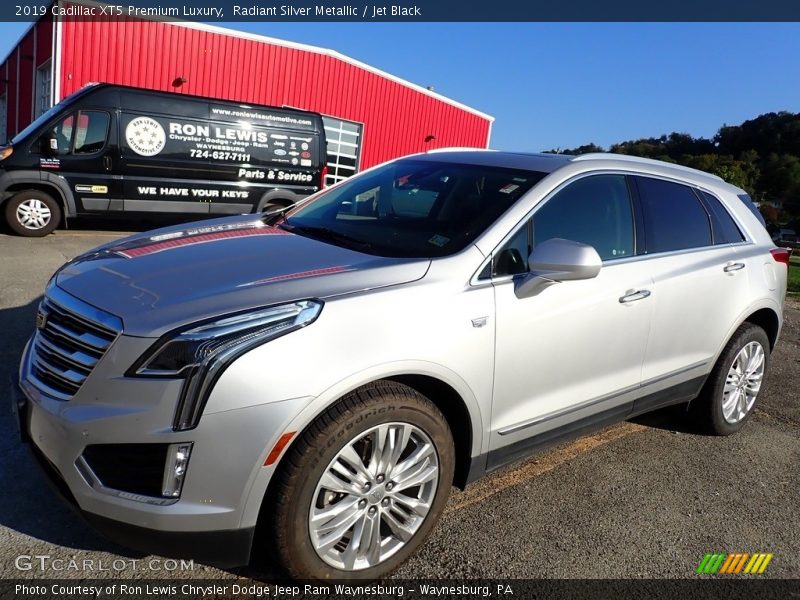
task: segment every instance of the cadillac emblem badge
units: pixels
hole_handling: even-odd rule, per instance
[[[38,310],[36,317],[36,326],[37,330],[44,330],[47,320],[47,313],[42,310]]]

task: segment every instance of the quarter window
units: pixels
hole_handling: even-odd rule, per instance
[[[646,253],[650,254],[710,246],[712,242],[711,230],[709,216],[692,189],[683,185],[663,180],[643,177],[636,177],[642,203],[645,232]]]
[[[744,241],[744,237],[739,229],[733,219],[717,198],[705,192],[701,192],[706,204],[709,209],[712,220],[715,244],[725,244],[738,243]]]

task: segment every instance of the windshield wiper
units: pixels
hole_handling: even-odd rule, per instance
[[[289,205],[262,214],[261,218],[264,223],[268,225],[276,221],[275,217],[279,218],[284,216],[286,213],[300,205],[306,198]]]
[[[338,245],[342,245],[353,249],[366,251],[373,248],[372,244],[332,229],[327,227],[320,226],[300,225],[291,225],[286,223],[282,223],[277,226],[293,233],[306,234],[317,239],[333,242]]]

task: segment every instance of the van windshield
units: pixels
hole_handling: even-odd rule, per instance
[[[402,159],[356,177],[318,195],[314,200],[291,211],[280,226],[292,232],[379,256],[430,258],[451,255],[463,249],[477,238],[526,192],[544,177],[544,173],[496,167],[409,159]]]
[[[64,101],[53,106],[21,131],[11,139],[11,143],[14,144],[18,143],[45,123],[54,117],[63,108]]]

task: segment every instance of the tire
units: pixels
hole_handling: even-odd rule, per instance
[[[38,190],[31,189],[18,192],[7,201],[5,207],[5,217],[8,224],[15,233],[28,237],[43,237],[55,230],[61,221],[62,215],[61,206],[51,195]]]
[[[455,459],[452,436],[445,418],[431,401],[405,385],[384,381],[354,391],[319,417],[292,446],[281,464],[270,494],[272,502],[267,511],[278,560],[286,571],[296,579],[330,580],[373,579],[383,577],[401,564],[423,543],[437,522],[446,503],[452,483]],[[371,450],[378,436],[385,440],[408,439],[403,452],[385,458],[388,469],[381,466],[384,456],[374,459]],[[332,514],[338,514],[346,520],[338,531],[333,532]],[[367,541],[375,523],[380,543],[370,545]],[[333,465],[345,477],[334,478],[330,471]],[[340,461],[351,461],[351,470],[347,472]],[[425,480],[420,486],[408,487],[419,480]],[[412,505],[416,505],[419,514],[411,514]],[[400,475],[402,465],[407,467],[405,475]]]
[[[697,399],[692,402],[693,413],[697,416],[700,425],[714,435],[730,435],[740,430],[750,417],[757,402],[769,364],[770,344],[766,332],[759,326],[746,322],[737,329],[723,350]],[[740,373],[744,373],[744,378],[740,380]]]
[[[291,205],[296,201],[286,198],[279,197],[275,198],[269,198],[257,212],[262,213],[267,213],[285,208]]]

